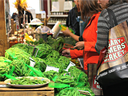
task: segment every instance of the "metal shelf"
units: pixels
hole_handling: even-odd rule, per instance
[[[68,15],[48,15],[48,17],[68,17]]]
[[[56,23],[46,23],[49,25],[54,25]],[[62,23],[60,24],[66,25],[66,23]]]

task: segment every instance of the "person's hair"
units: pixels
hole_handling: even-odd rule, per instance
[[[93,14],[97,13],[102,10],[102,9],[98,3],[97,4],[97,0],[80,0],[79,3],[80,1],[80,5],[81,17],[84,22],[87,18],[88,18],[92,16]]]
[[[109,0],[109,2],[106,7],[108,7],[118,2],[121,3],[127,2],[128,4],[128,0]]]

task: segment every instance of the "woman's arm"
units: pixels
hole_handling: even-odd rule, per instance
[[[74,40],[79,41],[79,36],[76,35],[70,32],[70,31],[67,26],[66,30],[63,31],[61,30],[64,34],[65,35],[71,36]]]

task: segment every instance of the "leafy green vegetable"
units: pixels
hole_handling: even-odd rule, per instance
[[[79,70],[76,66],[71,66],[68,71],[69,73],[70,71],[70,75],[74,77],[75,81],[77,81],[79,77],[79,83],[80,82],[84,82],[83,83],[87,84],[88,80],[87,73],[86,75],[83,71]],[[81,75],[79,74],[83,75],[80,77],[79,76]]]
[[[32,57],[32,59],[36,62],[34,68],[35,68],[42,71],[43,73],[45,71],[46,67],[46,61],[43,59],[36,57]]]
[[[26,64],[30,64],[30,63],[29,57],[31,57],[31,55],[21,49],[20,49],[16,47],[12,48],[10,48],[6,50],[5,55],[5,57],[13,61],[13,60],[17,60],[16,59],[24,61]]]
[[[45,77],[51,80],[53,79],[53,77],[58,75],[58,72],[51,70],[50,71],[44,72],[43,73]]]
[[[11,82],[11,84],[20,85],[30,85],[43,84],[47,82],[43,79],[42,80],[38,79],[32,79],[23,77],[21,78],[20,78],[16,80],[11,80],[10,84]]]
[[[35,47],[38,49],[39,49],[36,57],[43,58],[41,59],[45,58],[49,53],[50,55],[51,50],[53,50],[52,47],[51,47],[47,44],[39,44],[39,45]]]
[[[19,43],[14,45],[10,48],[16,48],[16,47],[23,50],[24,51],[30,54],[31,56],[33,52],[34,46],[23,44],[21,43]]]
[[[52,38],[52,36],[48,36],[47,44],[48,44],[55,50],[59,52],[59,50],[60,52],[63,47],[64,41],[63,37],[58,37],[55,39]]]
[[[20,60],[13,60],[11,64],[10,65],[10,70],[14,65],[15,67],[15,69],[13,73],[13,76],[29,76],[29,74],[30,70],[28,69],[24,63],[24,61]]]
[[[10,69],[9,68],[10,66],[8,62],[3,62],[6,60],[10,60],[2,56],[0,56],[0,81],[2,81],[6,78],[2,75],[4,74],[8,74]]]

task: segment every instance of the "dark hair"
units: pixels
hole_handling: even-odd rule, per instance
[[[118,2],[120,3],[124,3],[127,2],[128,4],[128,0],[109,0],[109,4],[108,2],[107,7],[108,7]]]
[[[97,0],[80,0],[80,5],[81,17],[83,21],[84,21],[88,18],[92,16],[93,14],[97,13],[102,10],[100,6],[97,2]]]

